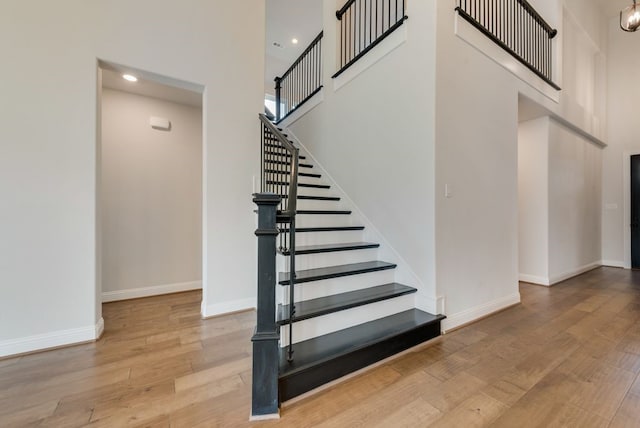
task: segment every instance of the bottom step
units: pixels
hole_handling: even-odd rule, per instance
[[[433,338],[441,335],[440,321],[446,317],[439,315],[432,315],[416,309],[407,311],[294,344],[294,361],[289,363],[286,358],[287,348],[281,348],[279,383],[280,402],[285,401],[400,352]]]

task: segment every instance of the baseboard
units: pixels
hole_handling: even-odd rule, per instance
[[[227,302],[210,305],[206,305],[203,300],[201,311],[202,318],[209,318],[226,314],[248,310],[256,308],[256,297],[241,299]]]
[[[519,281],[536,284],[540,285],[549,286],[550,284],[550,279],[547,277],[525,274],[519,274]]]
[[[0,341],[0,358],[18,355],[78,344],[95,341],[103,331],[104,327],[104,321],[102,318],[94,325],[72,329],[58,331],[15,339]]]
[[[603,266],[621,268],[625,268],[625,263],[622,261],[606,260],[602,260],[601,265]]]
[[[514,305],[520,303],[520,293],[516,293],[466,310],[452,315],[447,314],[447,318],[443,320],[442,325],[443,332],[446,332],[461,326],[477,320]]]
[[[154,286],[131,289],[105,292],[102,293],[102,303],[124,300],[174,293],[200,289],[202,288],[202,281],[190,281],[192,282],[187,282]]]
[[[581,274],[599,267],[602,265],[602,261],[597,261],[565,272],[555,275],[551,275],[549,279],[550,285],[553,285],[565,280]]]

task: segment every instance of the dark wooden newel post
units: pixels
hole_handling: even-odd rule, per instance
[[[254,194],[253,202],[258,205],[258,229],[254,232],[258,238],[258,257],[257,324],[255,332],[252,338],[253,346],[252,409],[251,413],[252,419],[259,419],[273,417],[277,417],[279,413],[278,399],[279,333],[276,323],[276,299],[275,295],[276,279],[276,239],[278,232],[276,225],[276,211],[281,199],[278,195],[267,193]]]
[[[276,110],[275,114],[277,122],[281,119],[281,83],[282,79],[279,77],[277,77],[273,80],[275,80],[275,106]]]

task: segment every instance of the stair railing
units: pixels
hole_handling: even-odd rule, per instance
[[[553,40],[557,34],[557,30],[552,28],[534,8],[525,0],[458,0],[457,13],[462,17],[551,86],[558,90],[562,89],[553,82],[553,57],[552,52]]]
[[[280,77],[275,77],[276,118],[276,122],[279,123],[304,104],[322,89],[322,44],[323,32],[321,31],[285,73]]]
[[[299,151],[281,130],[270,121],[264,114],[260,114],[261,128],[261,193],[268,193],[278,195],[281,199],[277,213],[278,227],[280,231],[279,238],[279,250],[283,253],[288,252],[289,258],[289,276],[290,280],[289,293],[289,305],[290,309],[288,327],[288,344],[287,357],[288,361],[293,361],[293,324],[295,313],[294,295],[295,265],[295,231],[297,204],[298,171],[299,165]]]
[[[403,24],[407,18],[405,0],[348,0],[341,9],[336,12],[336,16],[340,23],[340,41],[339,70],[332,77],[337,77]]]

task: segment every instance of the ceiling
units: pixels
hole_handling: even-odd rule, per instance
[[[100,67],[102,71],[102,87],[150,97],[200,108],[202,107],[202,94],[205,87],[187,82],[128,67],[110,63],[100,62]],[[122,74],[132,74],[138,78],[138,82],[129,82],[122,78]]]

